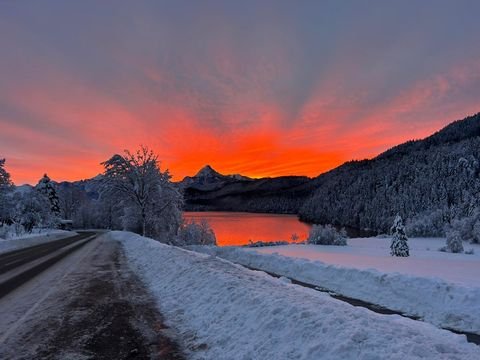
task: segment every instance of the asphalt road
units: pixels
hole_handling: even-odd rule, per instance
[[[120,244],[101,235],[77,248],[7,294],[0,299],[0,359],[184,359],[175,333],[165,325],[152,297],[142,283],[128,267]],[[0,266],[8,267],[7,261],[21,263],[28,258],[40,261],[39,254],[51,247],[36,246],[0,257]],[[70,241],[70,245],[65,245],[59,249],[77,246],[86,239],[78,238],[74,241],[70,238],[63,242],[55,242],[57,247]],[[18,266],[28,266],[28,262]]]
[[[0,275],[10,270],[39,258],[55,251],[73,243],[87,238],[95,234],[95,232],[83,232],[79,234],[45,243],[1,254],[0,255]]]

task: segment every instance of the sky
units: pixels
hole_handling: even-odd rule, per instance
[[[46,171],[55,181],[76,180],[95,176],[102,171],[100,163],[116,153],[146,145],[159,154],[163,169],[169,169],[175,180],[194,174],[207,163],[222,173],[239,173],[253,177],[291,175],[315,176],[352,159],[370,158],[401,142],[425,137],[449,123],[480,111],[480,38],[478,34],[479,1],[408,0],[396,1],[270,1],[264,0],[224,1],[128,1],[0,0],[0,158],[7,158],[7,168],[16,184],[35,183]]]

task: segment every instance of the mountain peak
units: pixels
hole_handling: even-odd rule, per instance
[[[195,176],[196,177],[212,177],[223,176],[215,170],[209,165],[207,165],[202,168],[199,171]]]

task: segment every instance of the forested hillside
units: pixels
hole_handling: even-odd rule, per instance
[[[459,219],[469,223],[464,226],[480,226],[478,215],[480,204],[480,113],[449,125],[442,130],[423,140],[411,141],[393,148],[371,160],[355,161],[349,162],[312,180],[316,190],[303,205],[299,212],[301,219],[317,223],[330,223],[364,229],[372,229],[384,232],[388,230],[396,213],[406,218],[410,232],[421,235],[434,235],[442,233],[445,226]]]

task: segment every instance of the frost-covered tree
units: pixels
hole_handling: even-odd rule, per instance
[[[180,227],[178,237],[177,245],[183,246],[184,245],[216,245],[216,237],[214,232],[206,220],[202,219],[199,223],[193,222],[186,222]]]
[[[169,243],[176,236],[181,220],[181,214],[182,196],[171,182],[171,177],[168,171],[161,171],[157,155],[146,147],[142,147],[134,153],[126,150],[123,155],[115,155],[108,160],[102,163],[105,169],[102,181],[102,198],[117,198],[123,210],[121,215],[125,229],[138,232],[145,236],[149,236]]]
[[[10,178],[10,174],[6,171],[5,165],[6,159],[0,159],[0,226],[9,221],[9,215],[11,207],[12,207],[11,200],[9,197],[9,193],[12,191],[13,185]]]
[[[464,249],[460,232],[456,230],[452,229],[451,229],[447,231],[446,236],[446,249],[448,252],[455,253],[461,253],[465,250]]]
[[[406,235],[405,228],[402,218],[398,214],[394,220],[393,226],[391,228],[392,238],[390,247],[392,256],[405,257],[409,257],[409,252],[408,239]]]
[[[39,181],[35,188],[38,192],[42,194],[49,200],[50,206],[50,210],[54,216],[60,216],[60,210],[59,199],[55,187],[53,183],[46,173]]]
[[[14,204],[10,211],[10,217],[11,225],[15,230],[15,234],[19,235],[24,232],[30,233],[34,227],[39,227],[52,228],[57,226],[57,219],[50,210],[49,201],[47,197],[30,187],[27,187],[20,190],[14,191],[11,195],[12,204]]]
[[[328,245],[347,246],[347,235],[345,229],[341,229],[340,232],[331,225],[328,224],[324,226],[322,225],[313,225],[310,230],[308,240],[307,238],[307,243],[311,244],[322,245]]]

